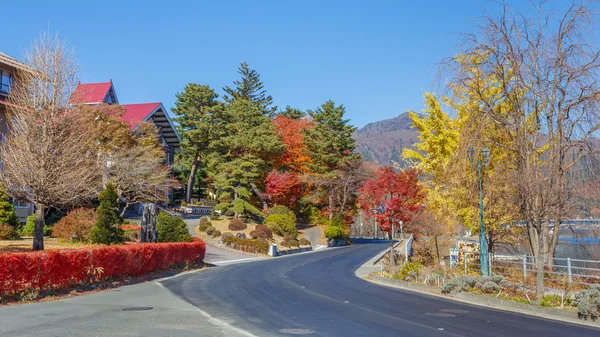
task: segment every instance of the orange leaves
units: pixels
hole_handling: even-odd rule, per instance
[[[285,149],[282,155],[276,160],[275,165],[276,169],[284,168],[295,173],[307,173],[308,169],[305,164],[311,161],[309,155],[305,153],[304,135],[304,129],[311,128],[315,125],[311,120],[305,119],[294,119],[281,115],[277,115],[273,120],[277,133],[285,145]]]

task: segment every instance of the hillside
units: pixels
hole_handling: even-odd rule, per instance
[[[418,133],[413,129],[411,129],[412,122],[406,112],[396,117],[368,124],[355,132],[354,137],[356,139],[357,151],[361,153],[365,159],[381,166],[388,166],[392,164],[392,161],[400,162],[402,149],[406,147],[412,147],[413,144],[418,141]]]

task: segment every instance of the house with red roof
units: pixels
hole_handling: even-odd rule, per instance
[[[175,126],[162,103],[158,102],[152,103],[126,104],[120,104],[124,108],[123,121],[127,122],[133,131],[142,122],[149,122],[155,125],[159,132],[160,140],[164,144],[166,156],[166,161],[169,165],[173,164],[175,152],[179,149],[181,140],[176,130]],[[119,104],[119,103],[112,80],[108,82],[96,83],[79,83],[69,102],[71,105],[82,104],[96,105],[105,104]]]

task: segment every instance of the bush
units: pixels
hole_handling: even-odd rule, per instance
[[[426,239],[419,239],[414,241],[413,246],[413,255],[411,258],[412,261],[420,263],[423,265],[429,266],[434,265],[436,260],[435,246],[430,240]]]
[[[225,244],[233,248],[249,252],[260,253],[267,254],[269,249],[269,244],[266,240],[256,239],[246,239],[237,237],[232,235],[233,236],[227,236],[224,241]]]
[[[157,223],[156,226],[158,234],[157,238],[158,242],[192,242],[192,237],[189,232],[187,225],[182,218],[176,216],[172,216],[165,212],[160,212],[156,219]]]
[[[190,243],[161,243],[133,244],[121,246],[63,250],[55,250],[21,253],[5,253],[0,255],[0,294],[15,295],[27,290],[51,290],[63,289],[84,283],[94,283],[109,279],[113,280],[127,276],[135,276],[161,269],[167,268],[173,265],[191,262],[201,262],[204,258],[206,246],[200,239]]]
[[[325,236],[328,238],[337,240],[342,239],[344,239],[347,235],[346,236],[346,231],[344,230],[343,225],[341,218],[336,216],[333,219],[327,226],[327,227],[324,232]]]
[[[455,292],[468,291],[472,288],[474,288],[477,281],[476,277],[468,276],[458,276],[444,283],[441,288],[441,292],[444,294],[449,294]]]
[[[212,234],[211,236],[214,238],[221,236],[222,234],[219,230],[215,230]]]
[[[95,224],[96,220],[96,212],[92,209],[79,208],[73,210],[61,219],[53,226],[52,237],[58,238],[70,242],[89,242],[91,237],[91,231]]]
[[[469,291],[474,288],[480,290],[485,293],[496,293],[502,289],[507,289],[514,288],[514,285],[499,275],[494,275],[490,276],[484,276],[477,278],[470,276],[459,276],[444,283],[441,288],[443,294],[465,291]]]
[[[398,279],[406,281],[413,280],[418,280],[420,270],[423,268],[423,265],[419,263],[410,261],[404,264],[398,273],[393,276],[394,279]]]
[[[300,246],[311,246],[311,242],[305,238],[300,238],[299,242]]]
[[[209,220],[208,218],[203,216],[203,217],[200,218],[199,223],[201,225],[205,224],[209,224]]]
[[[222,242],[224,243],[226,242],[228,237],[233,237],[234,235],[230,232],[226,232],[222,234],[221,237]]]
[[[296,238],[298,235],[294,219],[290,215],[286,214],[273,214],[265,217],[264,223],[272,232],[282,236],[288,235],[294,238]]]
[[[212,227],[212,223],[211,222],[207,222],[205,223],[200,223],[199,227],[198,225],[198,230],[201,232],[205,232],[207,228]]]
[[[599,315],[600,305],[600,285],[591,285],[588,290],[584,290],[580,292],[576,295],[575,300],[573,304],[577,306],[578,310],[578,317],[585,320],[590,319],[594,321],[598,319]]]
[[[10,225],[6,224],[0,224],[0,240],[11,240],[16,239],[18,238],[18,234],[14,227]]]
[[[118,209],[118,196],[113,185],[108,184],[105,190],[101,192],[99,196],[100,204],[97,210],[96,222],[91,232],[91,240],[93,243],[106,244],[118,244],[123,243],[124,239],[123,237],[124,231],[118,226],[123,222],[115,210]]]
[[[216,229],[216,228],[211,226],[211,227],[206,228],[205,233],[208,235],[212,235],[213,233]]]
[[[250,236],[255,239],[259,238],[264,239],[271,239],[273,235],[271,229],[270,229],[265,225],[257,225],[255,229],[256,230],[254,230],[250,232]]]
[[[541,299],[539,305],[541,307],[560,307],[562,302],[562,297],[558,295],[544,295]]]
[[[124,229],[124,241],[133,242],[137,243],[141,241],[141,232],[140,230],[130,229]]]
[[[182,208],[183,207],[186,207],[188,205],[187,202],[183,201],[182,200],[180,204]]]
[[[35,227],[35,220],[36,216],[35,215],[31,215],[27,217],[26,223],[21,230],[21,235],[26,236],[32,236],[34,235]],[[44,235],[47,236],[51,234],[52,232],[52,228],[44,224]]]
[[[248,225],[241,220],[239,219],[233,219],[229,222],[228,227],[228,229],[232,231],[237,231],[246,230]]]
[[[20,226],[20,222],[15,212],[14,205],[10,201],[6,188],[4,184],[0,182],[0,224],[5,224],[11,226],[15,231],[15,235],[17,234],[16,231]]]
[[[320,213],[318,208],[314,206],[309,206],[309,207],[306,211],[308,214],[309,223],[311,224],[322,225],[327,225],[330,223],[329,222],[326,216],[324,216]]]

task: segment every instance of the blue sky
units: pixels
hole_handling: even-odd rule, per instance
[[[346,106],[348,116],[354,125],[361,127],[370,122],[394,117],[407,110],[421,110],[423,92],[436,91],[437,65],[442,59],[454,55],[462,33],[474,31],[476,17],[480,16],[485,8],[496,10],[498,6],[488,0],[354,1],[349,0],[259,1],[129,1],[64,1],[31,0],[4,2],[1,9],[3,30],[0,51],[17,58],[38,34],[49,27],[51,32],[59,32],[74,49],[81,70],[80,74],[82,82],[98,82],[113,79],[120,103],[136,103],[162,101],[169,110],[173,106],[176,94],[189,82],[208,84],[222,94],[221,88],[238,78],[237,67],[244,60],[260,73],[266,88],[280,108],[289,105],[302,109],[314,108],[329,99]]]

